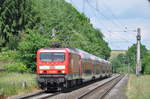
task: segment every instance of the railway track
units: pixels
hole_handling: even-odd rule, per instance
[[[116,77],[100,85],[95,88],[90,88],[92,89],[80,95],[77,99],[104,99],[105,97],[116,84],[124,77],[124,75],[120,75]]]
[[[47,93],[44,91],[37,91],[39,92],[32,93],[22,96],[17,96],[9,98],[7,99],[47,99],[59,94],[59,92],[53,93]]]
[[[47,99],[52,97],[56,95],[58,95],[58,93],[43,93],[39,95],[30,96],[22,98],[19,99]]]

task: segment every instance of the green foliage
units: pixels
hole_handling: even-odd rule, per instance
[[[8,50],[7,48],[3,48],[1,53],[0,54],[0,68],[4,68],[8,65],[13,63],[17,61],[16,60],[17,51]]]
[[[34,25],[35,27],[35,23],[38,23],[39,19],[36,17],[35,16],[36,13],[31,10],[32,8],[31,4],[33,3],[29,0],[1,0],[0,3],[0,16],[1,14],[0,19],[0,37],[4,40],[0,46],[6,46],[7,43],[9,48],[10,46],[10,49],[15,49],[17,45],[17,43],[20,38],[18,37],[17,36],[21,34],[26,28],[33,28]]]
[[[45,47],[47,47],[51,44],[50,43],[49,37],[47,37],[35,32],[36,31],[28,30],[26,35],[23,41],[21,42],[19,42],[18,51],[19,49],[18,55],[18,59],[19,57],[20,61],[24,62],[27,66],[29,68],[33,70],[35,70],[35,69],[36,53],[38,49]]]
[[[5,39],[0,36],[0,51],[1,53],[2,45],[5,41]]]
[[[18,38],[20,37],[13,35],[15,36],[11,35],[13,36],[9,36],[10,43],[9,41],[9,44],[8,42],[6,46],[10,49],[12,50],[17,48],[18,47],[18,43],[20,39]]]
[[[134,71],[135,73],[136,59],[136,50],[137,48],[135,43],[133,46],[129,48],[126,54],[127,56],[127,60],[130,65],[130,67],[133,73]],[[148,55],[148,51],[145,46],[141,44],[141,59],[142,61],[144,57]],[[144,70],[144,66],[142,62],[141,66],[142,64],[142,71],[141,71],[143,74]]]
[[[0,61],[4,61],[11,60],[15,59],[15,58],[17,54],[17,52],[15,51],[10,50],[6,49],[2,49],[3,52],[0,53]]]
[[[13,63],[6,66],[5,67],[6,71],[9,72],[16,72],[23,73],[28,71],[27,67],[25,67],[27,66],[22,63],[16,62],[18,63]]]
[[[135,44],[131,46],[126,53],[127,54],[119,54],[116,58],[112,59],[112,63],[114,67],[115,71],[116,72],[120,72],[120,70],[117,70],[121,68],[124,72],[127,72],[128,70],[129,69],[129,72],[134,73],[136,68],[136,50],[137,52],[136,44]],[[142,70],[141,72],[143,73],[147,73],[145,74],[149,73],[150,69],[149,66],[150,66],[149,62],[148,62],[150,58],[149,59],[148,51],[145,46],[141,44],[141,56],[142,64],[141,62]],[[129,68],[128,67],[129,65]]]
[[[142,61],[143,68],[144,70],[144,74],[150,74],[150,54],[146,56],[145,56]]]
[[[127,72],[126,69],[127,65],[126,67],[126,58],[125,54],[119,54],[117,57],[113,58],[111,62],[112,62],[113,72],[117,73],[116,72],[122,73],[123,72]]]

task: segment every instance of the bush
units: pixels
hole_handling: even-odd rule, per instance
[[[150,63],[148,64],[144,67],[144,74],[150,74]]]
[[[13,50],[17,49],[18,44],[19,40],[19,37],[14,35],[10,36],[9,39],[10,43],[9,41],[6,46],[11,50]]]
[[[142,61],[142,71],[144,71],[144,74],[150,74],[150,61],[149,63],[150,59],[150,55],[147,56],[146,55]]]
[[[25,64],[19,62],[19,63],[10,64],[5,67],[6,71],[9,72],[19,72],[20,73],[29,72],[29,71],[26,66],[27,65],[23,65]]]
[[[4,61],[13,60],[16,56],[17,52],[16,51],[8,50],[6,51],[4,51],[0,53],[0,61]]]
[[[27,67],[28,68],[32,70],[33,71],[35,71],[35,67],[36,55],[37,50],[41,48],[48,47],[50,44],[50,40],[48,36],[42,35],[38,33],[37,32],[32,30],[28,30],[27,32],[26,30],[27,34],[25,36],[24,40],[20,42],[19,41],[18,52],[19,52],[17,57],[19,57],[17,58],[21,60],[20,61],[24,63]]]

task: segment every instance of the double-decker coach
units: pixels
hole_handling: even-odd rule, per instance
[[[37,79],[40,88],[41,88],[45,90],[52,90],[50,89],[60,90],[60,88],[65,88],[72,87],[79,84],[84,83],[84,82],[100,78],[100,77],[109,76],[111,73],[111,64],[107,61],[99,58],[84,51],[74,48],[42,48],[37,51],[37,63],[36,61],[37,68],[36,68],[38,76]]]

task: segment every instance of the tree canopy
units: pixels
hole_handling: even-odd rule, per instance
[[[33,28],[35,25],[35,23],[38,23],[38,18],[34,17],[35,13],[32,9],[31,1],[29,0],[1,0],[0,3],[0,34],[0,47],[6,46],[6,45],[12,49],[16,49],[18,42],[20,38],[19,34],[20,35],[26,28]]]

